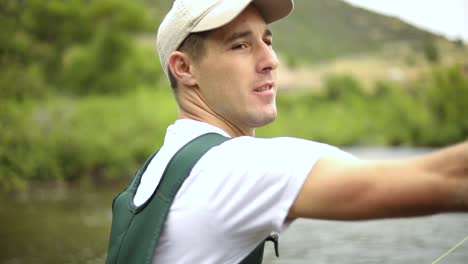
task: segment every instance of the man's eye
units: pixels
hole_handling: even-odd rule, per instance
[[[265,44],[269,45],[267,46],[272,46],[273,45],[273,41],[269,39],[265,40],[264,39]]]
[[[240,44],[235,45],[231,48],[234,49],[243,49],[247,48],[247,45],[242,43]]]

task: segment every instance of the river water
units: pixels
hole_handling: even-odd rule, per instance
[[[272,243],[267,243],[264,263],[285,264],[311,263],[324,264],[405,263],[432,263],[451,248],[468,236],[468,214],[446,214],[427,217],[356,222],[321,221],[315,220],[296,220],[287,231],[280,236],[280,259],[275,258]],[[113,197],[119,189],[109,190],[96,189],[71,191],[53,188],[53,190],[43,190],[19,197],[11,198],[3,195],[0,207],[0,263],[14,264],[23,263],[104,263],[111,219],[110,205]],[[361,158],[396,158],[426,152],[426,149],[351,148],[347,150]],[[468,264],[468,240],[439,261],[438,264]]]

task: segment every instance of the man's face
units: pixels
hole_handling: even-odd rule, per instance
[[[249,6],[234,20],[228,24],[211,32],[205,41],[206,55],[193,65],[193,73],[201,94],[207,106],[220,118],[242,129],[256,128],[272,122],[277,117],[277,112],[275,99],[276,95],[276,69],[279,63],[275,53],[271,46],[272,40],[272,34],[261,15],[253,6]]]

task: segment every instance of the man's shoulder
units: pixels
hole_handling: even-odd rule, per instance
[[[313,141],[294,137],[280,137],[266,138],[247,136],[243,136],[234,138],[223,144],[220,148],[233,151],[231,154],[235,154],[239,152],[244,152],[245,155],[249,155],[257,153],[286,153],[290,155],[312,153],[323,153],[342,152],[341,150],[334,146],[323,143]],[[227,151],[226,155],[230,153]]]

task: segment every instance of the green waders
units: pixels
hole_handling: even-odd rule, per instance
[[[155,248],[158,242],[171,205],[180,187],[189,174],[196,163],[209,149],[220,144],[229,139],[229,138],[213,133],[209,133],[200,136],[183,146],[172,158],[166,168],[159,184],[150,199],[140,206],[136,207],[133,202],[134,197],[142,176],[155,154],[148,159],[133,178],[129,186],[114,199],[112,207],[113,216],[106,264],[151,264]],[[264,241],[241,262],[243,264],[253,264],[262,262],[263,256],[264,244],[266,240],[270,240],[274,242],[277,257],[278,236],[274,235],[269,237]]]

